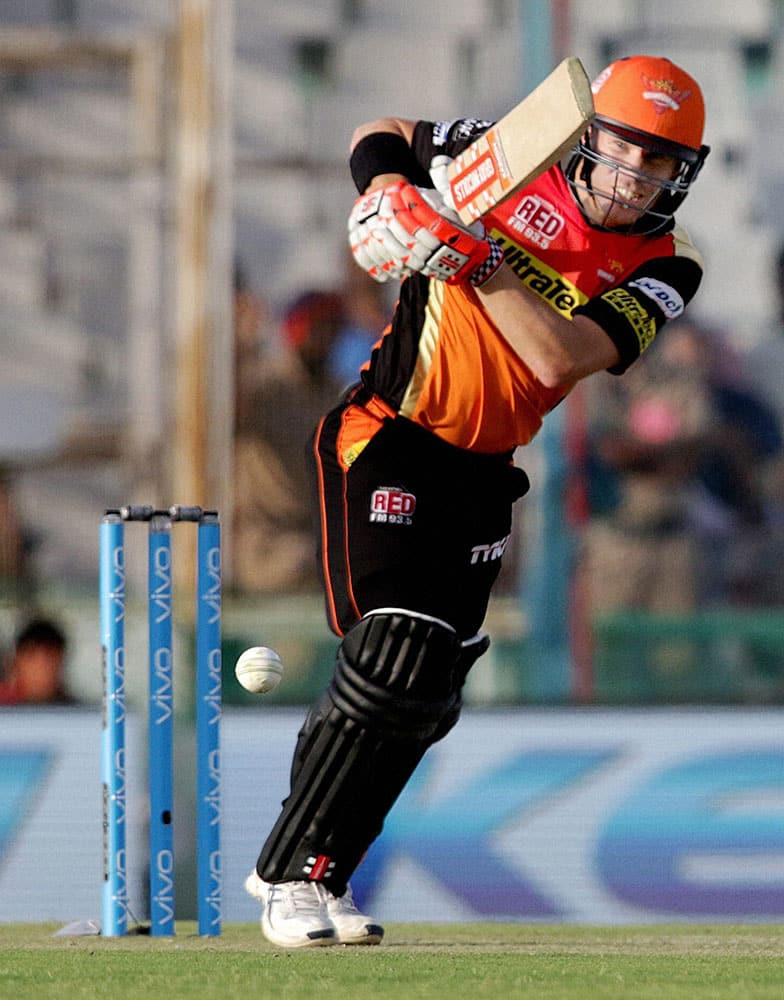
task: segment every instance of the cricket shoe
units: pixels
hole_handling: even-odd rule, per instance
[[[320,883],[305,881],[295,881],[280,883],[264,883],[254,870],[245,881],[246,891],[265,905],[261,919],[261,928],[264,935],[271,943],[288,948],[317,947],[338,944],[338,939],[335,927],[327,911],[327,892]]]
[[[334,896],[329,890],[325,890],[327,912],[337,934],[338,942],[345,945],[376,945],[380,943],[384,934],[384,928],[359,911],[354,901],[350,884],[343,896]]]

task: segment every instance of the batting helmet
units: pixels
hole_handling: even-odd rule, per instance
[[[705,107],[701,90],[695,79],[667,58],[636,55],[616,60],[604,69],[592,83],[596,116],[594,123],[565,165],[567,178],[573,186],[581,182],[590,189],[591,170],[597,162],[603,162],[596,152],[596,133],[603,130],[620,136],[630,142],[659,154],[673,157],[679,163],[673,179],[662,184],[662,191],[653,205],[647,207],[633,227],[632,231],[652,233],[670,224],[675,211],[683,201],[709,153],[709,147],[702,143],[705,120]]]

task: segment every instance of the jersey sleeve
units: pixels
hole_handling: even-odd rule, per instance
[[[474,118],[463,118],[450,121],[418,121],[415,127],[412,143],[412,148],[417,161],[424,170],[428,171],[434,157],[439,156],[455,157],[462,152],[493,125],[493,121]]]
[[[607,334],[616,346],[620,355],[620,363],[607,370],[613,374],[622,374],[651,344],[659,331],[667,321],[680,317],[698,289],[703,273],[698,256],[674,256],[652,258],[639,266],[622,281],[574,310],[574,315],[582,314],[594,320]]]

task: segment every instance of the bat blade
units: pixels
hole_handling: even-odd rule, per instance
[[[553,165],[577,140],[593,120],[594,112],[590,82],[579,58],[571,57],[563,60],[539,86],[453,161],[448,168],[448,177],[455,206],[462,221],[469,225]]]

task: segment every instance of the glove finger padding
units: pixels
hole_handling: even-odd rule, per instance
[[[421,271],[434,251],[440,244],[438,238],[419,225],[413,217],[403,209],[393,215],[387,224],[388,229],[391,235],[397,238],[399,244],[404,247],[402,258],[403,264],[414,270]]]
[[[358,265],[376,280],[382,283],[390,279],[399,279],[414,272],[406,266],[404,260],[408,253],[405,244],[388,228],[389,212],[384,212],[385,187],[369,194],[363,195],[355,201],[348,222],[349,242],[352,253]]]
[[[424,192],[410,185],[400,194],[407,199],[408,212],[415,222],[440,242],[421,270],[423,274],[453,284],[467,281],[476,286],[483,284],[500,266],[503,261],[503,253],[498,243],[490,237],[476,235],[458,221],[453,222],[432,206],[441,204],[441,199],[433,192]]]
[[[412,271],[419,270],[437,247],[439,240],[424,229],[401,207],[395,192],[389,192],[382,200],[379,210],[378,219],[381,225],[375,234],[385,252],[397,259],[399,265]]]
[[[398,183],[361,197],[356,201],[349,220],[349,242],[356,262],[378,281],[383,282],[391,278],[400,279],[421,269],[439,243],[435,237],[429,235],[411,219],[407,220],[407,225],[402,225],[400,203],[393,197],[402,184]]]

